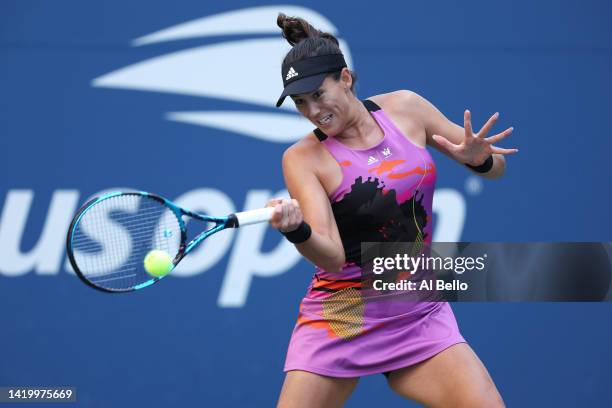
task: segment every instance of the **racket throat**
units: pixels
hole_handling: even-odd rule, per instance
[[[230,214],[227,218],[226,224],[225,224],[227,228],[237,228],[240,226],[239,223],[238,216],[237,218],[236,214]]]

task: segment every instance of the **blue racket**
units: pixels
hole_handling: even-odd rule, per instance
[[[78,277],[89,286],[107,292],[129,292],[147,287],[159,281],[162,277],[151,276],[144,268],[144,259],[152,250],[163,251],[170,255],[174,268],[190,252],[210,236],[227,228],[236,228],[255,223],[266,222],[271,218],[274,208],[266,208],[230,214],[222,217],[214,217],[187,210],[160,196],[145,192],[113,192],[90,200],[80,208],[70,224],[67,237],[67,252],[69,260]],[[186,220],[182,217],[189,217],[205,222],[212,227],[201,232],[187,244]]]

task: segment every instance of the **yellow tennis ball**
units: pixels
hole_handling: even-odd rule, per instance
[[[161,277],[169,273],[174,267],[171,256],[165,251],[161,250],[152,250],[145,256],[144,261],[144,267],[146,272],[150,275],[154,277]]]

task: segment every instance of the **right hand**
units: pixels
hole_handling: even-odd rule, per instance
[[[303,221],[303,216],[298,201],[295,199],[285,199],[275,198],[268,201],[265,207],[274,207],[274,212],[270,220],[270,223],[272,227],[284,233],[296,230]]]

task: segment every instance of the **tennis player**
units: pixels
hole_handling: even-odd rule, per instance
[[[430,145],[483,177],[496,178],[504,174],[505,154],[515,153],[517,149],[503,149],[492,145],[511,134],[512,128],[490,137],[486,137],[499,116],[495,113],[477,134],[472,131],[469,110],[464,113],[464,127],[453,124],[428,101],[415,93],[405,90],[372,96],[361,102],[354,93],[355,76],[347,67],[336,38],[332,35],[318,31],[303,19],[279,14],[277,24],[292,47],[282,63],[283,88],[277,107],[289,96],[301,114],[317,128],[285,151],[282,162],[285,181],[292,199],[273,199],[267,205],[276,207],[271,224],[295,244],[299,252],[316,266],[314,276],[303,300],[287,353],[285,368],[286,376],[278,403],[278,407],[340,407],[347,400],[361,376],[384,373],[392,390],[404,397],[432,407],[498,407],[505,405],[485,367],[461,335],[450,305],[445,302],[366,302],[361,291],[360,242],[432,242],[432,202],[436,178],[436,167],[425,145]]]

